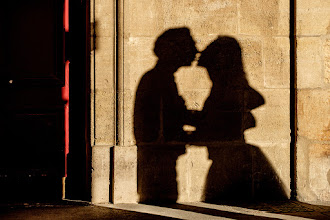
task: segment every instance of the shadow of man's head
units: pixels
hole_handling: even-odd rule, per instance
[[[192,37],[188,28],[177,28],[175,29],[169,29],[159,36],[155,43],[154,52],[159,59],[157,62],[166,65],[170,65],[174,67],[178,68],[182,66],[190,66],[192,62],[195,58],[196,53],[198,52],[195,46],[195,42]]]

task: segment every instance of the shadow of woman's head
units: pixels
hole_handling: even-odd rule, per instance
[[[166,64],[167,65],[171,65],[177,68],[183,66],[190,66],[192,62],[195,58],[196,53],[198,52],[195,46],[195,42],[192,37],[188,28],[177,28],[175,29],[169,29],[159,36],[155,43],[154,52],[159,59],[158,63]]]
[[[211,126],[208,130],[215,130],[214,127],[218,128],[217,134],[229,132],[226,136],[236,133],[236,137],[243,136],[242,131],[256,126],[255,120],[250,111],[264,104],[265,102],[262,96],[250,86],[247,80],[243,65],[241,48],[237,40],[231,37],[225,36],[220,36],[210,44],[202,53],[198,61],[198,65],[206,68],[213,83],[213,87],[210,96],[206,102],[204,107],[204,111],[211,115],[209,121],[215,122],[223,120],[220,124],[227,125],[222,127],[218,125]],[[218,115],[226,115],[220,120]],[[232,130],[227,128],[232,126]],[[241,118],[243,113],[244,117]]]
[[[237,40],[231,37],[225,36],[220,36],[214,41],[202,52],[197,65],[207,68],[211,79],[214,83],[221,82],[222,86],[224,83],[228,85],[239,84],[240,86],[247,85],[244,74],[242,61],[241,48]]]

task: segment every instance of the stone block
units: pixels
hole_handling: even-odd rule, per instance
[[[125,90],[123,96],[124,100],[123,104],[123,115],[119,115],[116,117],[123,117],[123,127],[124,137],[123,135],[124,140],[122,140],[124,146],[130,146],[135,144],[134,127],[134,117],[135,97],[135,91],[131,90]]]
[[[186,179],[181,174],[177,175],[176,167],[180,165],[177,161],[185,152],[185,144],[152,144],[144,145],[142,144],[138,146],[138,186],[139,202],[176,202],[178,198],[179,186],[181,191],[182,191],[183,186],[177,183],[178,178]],[[186,168],[190,164],[180,164],[185,167],[180,166],[180,170]]]
[[[186,26],[185,23],[186,16],[181,16],[186,13],[186,9],[184,6],[184,1],[175,1],[161,0],[157,0],[157,4],[159,5],[158,12],[158,13],[161,17],[161,21],[165,30],[170,29],[168,28],[181,27]]]
[[[197,110],[202,111],[204,104],[210,93],[212,86],[212,82],[207,72],[206,68],[193,65],[194,66],[188,67],[182,67],[174,74],[177,87],[178,91],[178,95],[179,95],[184,99],[187,109],[193,110]]]
[[[114,32],[115,22],[114,24],[115,18],[115,14],[114,7],[115,5],[113,1],[103,1],[97,0],[95,6],[95,24],[94,22],[95,28],[95,32],[97,37],[110,37],[114,36]]]
[[[112,203],[137,203],[137,146],[115,146],[113,149],[113,182]]]
[[[316,0],[312,1],[306,0],[298,0],[296,1],[297,7],[296,5],[297,9],[306,9],[306,10],[314,8],[330,8],[330,2],[327,0]]]
[[[114,71],[114,39],[111,37],[97,37],[96,39],[95,54],[95,58],[94,62],[95,68],[95,83],[98,83],[97,87],[101,86],[101,87],[105,88],[108,86],[107,83],[113,83]],[[105,83],[104,87],[102,84],[104,84]]]
[[[297,85],[298,89],[305,88],[316,88],[322,86],[323,84],[322,64],[321,57],[321,42],[320,38],[316,37],[302,37],[297,39]]]
[[[94,134],[94,141],[96,145],[114,145],[115,120],[114,117],[115,101],[114,78],[114,59],[113,54],[114,46],[114,42],[112,37],[107,36],[105,37],[97,37],[97,41],[95,51],[95,59],[93,63],[95,67],[92,71],[96,70],[93,75],[94,84],[92,88],[93,95],[93,113],[92,117],[94,120],[93,132]],[[96,90],[93,91],[95,86]]]
[[[265,104],[251,111],[251,112],[254,117],[256,122],[256,126],[244,131],[245,139],[247,142],[252,144],[260,142],[271,142],[275,143],[284,142],[290,142],[290,93],[289,89],[265,89],[263,90],[257,90],[263,97],[265,101]]]
[[[290,84],[290,43],[288,37],[274,37],[272,38],[265,38],[264,45],[264,51],[265,73],[265,88],[289,88]]]
[[[189,110],[193,110],[202,111],[203,108],[206,101],[210,94],[210,90],[202,89],[204,90],[185,90],[181,92],[179,90],[179,95],[184,99],[186,107]]]
[[[124,1],[124,18],[125,36],[135,36],[133,37],[142,36],[154,36],[160,34],[164,29],[164,22],[162,18],[162,4],[159,4],[159,1],[155,0],[142,0],[138,1],[132,0]]]
[[[330,84],[330,39],[326,38],[323,44],[324,58],[323,56],[324,68],[324,79],[325,83]]]
[[[297,167],[297,179],[296,177],[297,185],[297,199],[300,201],[316,201],[316,196],[315,194],[311,192],[309,181],[309,175],[310,177],[309,170],[309,141],[306,139],[299,136],[298,135],[297,144],[296,142],[297,156],[297,163],[296,161]]]
[[[289,36],[289,0],[273,0],[269,1],[265,0],[254,0],[256,1],[241,0],[239,3],[239,34],[258,35],[276,35]]]
[[[303,0],[297,0],[296,4],[297,10],[297,19],[296,17],[297,25],[297,35],[320,35],[329,34],[330,28],[329,30],[330,10],[330,5],[329,1],[325,0],[317,0],[313,1]]]
[[[257,88],[264,88],[264,67],[262,41],[260,38],[256,37],[252,38],[248,37],[240,37],[238,40],[240,44],[242,52],[242,59],[244,70],[246,74],[246,77],[250,85],[251,86]]]
[[[112,93],[109,94],[109,89],[96,89],[95,94],[94,119],[94,140],[95,144],[100,145],[114,145],[114,141],[115,137],[114,135],[115,129],[115,124],[114,111],[115,101]]]
[[[329,31],[330,7],[327,9],[317,9],[313,8],[308,10],[298,10],[297,13],[297,33],[300,35],[305,35],[303,36],[312,35],[324,35],[329,33]]]
[[[93,146],[92,149],[92,173],[91,194],[92,203],[109,203],[110,183],[110,146]]]
[[[330,152],[330,147],[328,144],[324,144],[310,141],[304,138],[299,138],[297,144],[297,194],[300,201],[308,202],[321,203],[326,203],[329,201],[330,191],[329,183],[330,169],[330,162],[329,158]]]
[[[281,171],[287,174],[290,169],[288,162],[289,154],[289,150],[287,147],[281,148],[279,144],[276,146],[274,145],[261,148],[252,146],[253,153],[252,156],[252,184],[254,191],[253,191],[255,199],[285,199],[289,198],[290,191],[288,185],[290,179],[286,174],[283,180],[277,172],[280,168],[285,169]],[[284,167],[274,167],[283,161],[285,161],[287,165]],[[284,158],[280,158],[279,156],[284,156]],[[272,160],[269,159],[273,156]],[[279,157],[275,157],[276,154]]]
[[[325,202],[330,200],[330,145],[328,144],[312,144],[310,147],[309,155],[310,161],[310,172],[309,170],[310,178],[310,184],[311,188],[316,195],[318,196],[317,200],[320,201]]]
[[[179,156],[176,162],[176,168],[178,195],[177,202],[189,202],[204,201],[205,197],[204,193],[205,189],[208,172],[212,162],[209,158],[208,150],[206,146],[198,146],[186,145],[186,149],[185,153]]]
[[[130,37],[129,39],[125,40],[125,44],[124,48],[125,50],[124,55],[125,53],[124,62],[124,87],[127,88],[136,90],[138,86],[140,80],[143,75],[154,67],[156,63],[157,58],[153,51],[155,42],[157,40],[157,36],[152,37]]]
[[[274,183],[278,183],[278,186],[280,186],[284,197],[290,198],[290,180],[291,182],[290,175],[290,143],[289,142],[285,143],[272,143],[268,144],[264,143],[257,144],[257,145],[267,161],[271,168],[266,174],[269,175],[269,179],[273,179]],[[262,170],[260,166],[265,166],[265,164],[259,164],[257,161],[256,165],[257,169]]]
[[[183,1],[185,10],[184,13],[185,16],[180,15],[184,18],[185,25],[193,30],[195,34],[200,35],[224,35],[228,34],[230,35],[237,34],[237,21],[238,17],[237,4],[238,0],[230,0],[222,1],[212,0],[202,1],[186,0],[188,1]],[[173,11],[176,12],[176,10]]]
[[[298,97],[297,106],[298,110],[297,114],[298,130],[298,135],[314,140],[326,141],[330,141],[330,128],[329,130],[330,122],[330,91],[326,90],[298,90]]]
[[[217,143],[209,143],[205,146],[190,146],[186,151],[190,157],[187,158],[188,162],[185,166],[190,170],[185,172],[190,172],[190,181],[186,185],[190,184],[188,188],[189,190],[189,199],[203,199],[206,201],[217,201],[240,200],[251,199],[253,195],[252,182],[252,160],[251,149],[250,145],[230,143],[225,144]],[[194,197],[199,194],[198,198]],[[203,194],[198,193],[203,191]]]

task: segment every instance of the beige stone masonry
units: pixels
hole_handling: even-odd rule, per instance
[[[322,78],[322,71],[321,52],[320,54],[321,46],[321,39],[318,37],[301,37],[297,39],[297,88],[321,88],[324,82]]]
[[[330,141],[330,90],[319,90],[298,90],[298,135],[307,138],[311,140],[326,141]]]
[[[289,0],[256,0],[252,1],[244,0],[240,0],[239,3],[239,34],[257,35],[266,36],[273,35],[288,36],[289,32]]]
[[[137,88],[142,76],[154,67],[158,58],[153,54],[154,43],[163,32],[171,28],[188,27],[199,51],[203,50],[220,35],[229,36],[237,40],[241,47],[244,71],[249,84],[254,89],[264,98],[265,104],[251,111],[256,121],[256,127],[245,130],[245,141],[255,146],[243,145],[241,153],[222,147],[227,154],[235,153],[250,162],[263,164],[252,168],[248,171],[257,176],[250,184],[257,188],[262,185],[263,178],[276,179],[276,183],[283,188],[287,198],[290,193],[289,187],[290,179],[290,124],[289,81],[290,77],[289,38],[289,0],[259,0],[255,1],[239,0],[203,0],[199,1],[189,0],[182,1],[170,0],[120,0],[118,7],[119,20],[116,21],[118,25],[118,66],[115,67],[115,31],[114,1],[93,0],[91,5],[96,7],[92,10],[95,15],[95,48],[92,52],[92,67],[91,71],[92,81],[92,120],[93,166],[94,172],[93,203],[107,202],[120,203],[133,203],[139,201],[137,193],[139,146],[135,147],[134,126],[134,108]],[[206,178],[213,179],[208,174],[210,168],[215,173],[221,161],[211,161],[210,152],[222,161],[221,149],[196,146],[186,146],[186,152],[174,160],[175,170],[168,171],[176,173],[178,201],[203,201],[206,188]],[[185,101],[187,109],[202,110],[212,87],[207,71],[192,66],[179,69],[175,76],[178,91]],[[111,181],[107,180],[106,174],[110,168],[113,163]],[[164,149],[172,156],[178,153],[173,150]],[[234,162],[232,166],[228,165],[228,169],[237,169]],[[105,151],[109,158],[101,160]],[[154,151],[151,147],[144,150],[148,153]],[[105,145],[109,149],[100,148],[96,145]],[[265,167],[271,168],[271,172],[267,173]],[[214,189],[209,185],[208,194]],[[236,158],[227,158],[232,162]],[[152,171],[154,167],[145,167]],[[161,189],[149,189],[153,192]],[[118,109],[114,109],[118,101]],[[108,160],[110,164],[102,164]],[[118,74],[115,79],[116,67]],[[110,192],[105,191],[107,186]]]
[[[252,114],[254,115],[256,122],[256,127],[249,129],[245,131],[245,138],[247,142],[253,144],[257,144],[261,147],[263,146],[258,143],[290,143],[290,129],[289,125],[290,115],[289,97],[290,93],[289,89],[266,89],[258,91],[263,95],[265,100],[265,104],[256,109],[252,110]]]
[[[91,199],[92,203],[109,203],[110,189],[109,181],[110,177],[110,146],[93,146],[92,149],[92,156],[93,154],[92,163],[92,180]]]
[[[325,38],[323,44],[324,51],[323,49],[324,54],[323,58],[324,64],[323,69],[324,67],[324,79],[325,83],[330,84],[330,38]]]
[[[330,2],[326,0],[318,0],[314,1],[302,0],[297,0],[297,16],[296,20],[297,26],[297,121],[298,130],[297,155],[297,195],[299,200],[308,202],[328,204],[330,200],[330,171],[329,143],[330,139],[330,115],[329,70],[329,45],[330,23]]]
[[[92,195],[92,203],[108,203],[110,196],[110,165],[111,161],[110,154],[110,148],[115,145],[115,85],[114,49],[114,6],[112,2],[95,0],[90,2],[91,12],[90,20],[92,29],[91,38],[92,45],[91,52],[91,133],[92,155],[92,183],[91,187]]]
[[[138,201],[137,194],[137,151],[136,146],[127,147],[121,146],[117,146],[113,148],[113,171],[112,169],[113,175],[113,182],[112,201],[114,204],[119,203],[135,203]]]
[[[297,10],[297,34],[306,36],[310,35],[310,36],[330,34],[330,2],[327,0],[317,0],[313,1],[305,0],[296,0]]]

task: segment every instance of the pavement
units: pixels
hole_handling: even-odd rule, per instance
[[[87,202],[75,201],[66,200],[66,201],[47,203],[46,202],[40,203],[26,203],[4,204],[0,204],[0,219],[29,219],[33,220],[50,219],[138,219],[232,219],[326,219],[330,220],[330,206],[315,205],[294,201],[285,201],[254,203],[239,203],[227,205],[205,203],[201,202],[189,203],[165,204],[103,204],[93,205]]]

